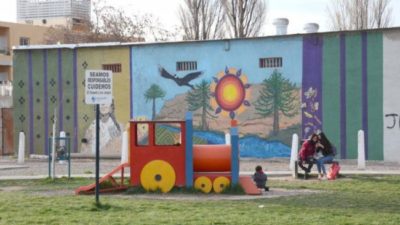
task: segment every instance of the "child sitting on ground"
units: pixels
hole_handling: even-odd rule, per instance
[[[253,176],[253,179],[256,184],[257,188],[264,189],[265,191],[269,191],[269,187],[266,186],[267,179],[267,175],[263,172],[262,167],[259,165],[257,165],[255,169],[256,170]]]

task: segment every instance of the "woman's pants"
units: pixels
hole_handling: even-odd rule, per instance
[[[322,174],[321,173],[321,169],[323,174],[326,174],[326,170],[324,164],[327,163],[332,162],[334,157],[331,155],[327,155],[329,156],[324,156],[316,160],[318,161],[316,161],[317,165],[318,173]]]
[[[310,172],[312,167],[315,162],[315,159],[313,157],[309,157],[304,160],[304,161],[300,159],[298,162],[299,167],[301,167],[304,171],[308,173]],[[303,163],[307,163],[308,164],[308,168],[306,168],[303,164]]]

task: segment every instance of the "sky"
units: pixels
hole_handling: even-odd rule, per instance
[[[288,33],[303,33],[304,24],[312,22],[320,24],[320,30],[321,32],[330,30],[327,24],[327,6],[330,0],[268,0],[268,12],[267,19],[261,35],[271,35],[275,34],[275,29],[272,23],[273,19],[285,17],[289,19]],[[124,9],[128,12],[137,13],[150,13],[154,15],[167,27],[171,28],[179,25],[178,14],[178,5],[184,1],[182,0],[105,0],[110,4]],[[16,0],[2,0],[0,6],[0,21],[16,22]],[[393,9],[393,22],[392,26],[400,26],[400,0],[392,0],[391,2]]]

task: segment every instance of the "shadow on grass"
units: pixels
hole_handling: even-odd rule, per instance
[[[96,203],[93,203],[92,207],[91,207],[90,211],[107,211],[111,209],[111,205],[109,204],[103,204],[100,202]]]
[[[133,187],[129,187],[125,193],[125,194],[129,195],[138,194],[146,194],[150,193],[155,194],[166,194],[168,193],[163,193],[160,189],[152,190],[147,190],[145,189],[141,186],[135,186]],[[206,195],[209,193],[204,193],[200,190],[197,189],[193,187],[175,187],[167,194],[202,194]],[[232,185],[222,191],[220,194],[233,195],[244,195],[245,193],[242,187],[238,184],[236,185]],[[216,193],[211,191],[209,194],[214,194]]]

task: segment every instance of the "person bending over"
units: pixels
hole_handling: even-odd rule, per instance
[[[269,191],[269,187],[266,186],[267,179],[268,179],[266,174],[263,171],[262,167],[259,164],[257,167],[256,165],[254,176],[253,174],[253,179],[256,184],[257,188],[264,189],[265,191]]]

